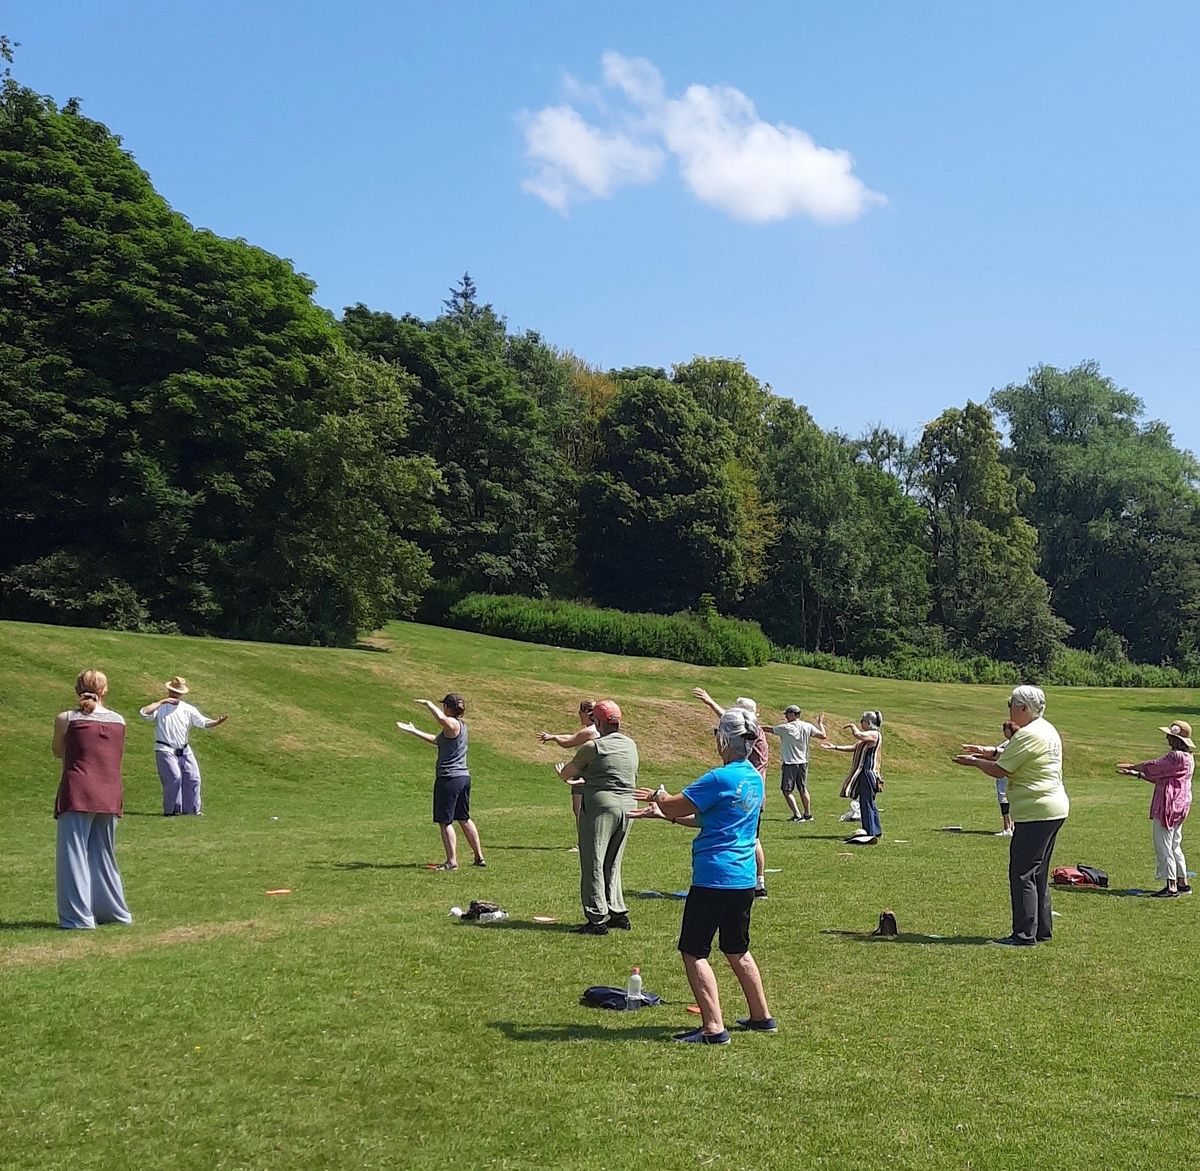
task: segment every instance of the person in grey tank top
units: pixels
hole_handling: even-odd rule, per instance
[[[452,871],[458,868],[456,835],[453,822],[458,822],[474,855],[474,866],[486,867],[477,828],[470,815],[471,778],[467,762],[468,730],[464,719],[465,701],[458,693],[448,693],[439,706],[429,700],[419,700],[437,720],[440,726],[437,735],[421,731],[410,722],[396,722],[398,728],[435,747],[437,752],[433,798],[433,820],[439,827],[445,852],[445,862],[437,868],[443,871]]]

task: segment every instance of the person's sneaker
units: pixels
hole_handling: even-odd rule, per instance
[[[488,864],[484,858],[480,857],[475,859],[473,863],[474,866],[479,867],[486,868]]]
[[[445,872],[454,871],[458,869],[458,864],[456,863],[445,862],[434,868],[438,871]]]
[[[737,1025],[740,1029],[768,1033],[776,1033],[778,1029],[778,1024],[775,1018],[756,1019],[747,1017],[737,1019]]]
[[[1018,947],[1032,947],[1036,945],[1032,942],[1027,942],[1017,939],[1011,936],[991,940],[990,943],[995,946]]]
[[[1177,887],[1178,894],[1183,895],[1191,895],[1193,892],[1193,887],[1189,884],[1179,884]]]
[[[814,820],[814,816],[811,814],[802,814],[799,819],[802,822],[810,822]]]
[[[589,921],[573,929],[572,933],[584,935],[607,935],[609,928],[604,924],[593,923]]]
[[[791,823],[797,823],[805,820],[802,816],[798,815],[793,815],[787,820]]]
[[[723,1045],[731,1043],[731,1037],[728,1030],[724,1029],[717,1033],[709,1034],[700,1029],[696,1029],[672,1035],[673,1042],[715,1045]]]
[[[631,931],[631,923],[627,912],[610,914],[605,925],[609,929],[617,929],[627,931]]]
[[[861,818],[848,811],[839,817],[839,822],[857,822],[861,821]]]
[[[757,899],[765,899],[769,896],[765,885],[756,888],[754,897]]]
[[[1174,898],[1179,897],[1179,891],[1165,887],[1161,890],[1153,893],[1151,897],[1160,898]]]
[[[1002,829],[1001,831],[997,831],[993,836],[1011,838],[1013,835],[1013,829]]]

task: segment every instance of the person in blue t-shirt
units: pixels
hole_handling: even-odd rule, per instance
[[[674,1035],[676,1041],[707,1044],[728,1044],[731,1037],[723,1022],[715,974],[708,960],[714,936],[719,934],[719,947],[737,976],[751,1013],[737,1022],[741,1028],[761,1032],[777,1032],[777,1024],[769,1012],[759,970],[749,948],[751,911],[755,898],[755,844],[759,814],[765,794],[761,775],[747,759],[759,730],[755,715],[739,707],[724,711],[714,732],[722,764],[692,783],[680,795],[670,795],[661,784],[657,790],[636,789],[633,796],[647,807],[629,816],[662,819],[700,829],[692,845],[693,876],[683,915],[679,946],[691,990],[701,1011],[702,1027]]]

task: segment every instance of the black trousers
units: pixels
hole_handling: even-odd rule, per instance
[[[1012,937],[1025,945],[1045,941],[1052,937],[1052,920],[1049,890],[1050,862],[1057,835],[1066,818],[1052,820],[1016,823],[1010,845],[1009,875],[1012,910]]]

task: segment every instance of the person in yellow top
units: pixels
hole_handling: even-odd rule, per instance
[[[1045,696],[1040,688],[1024,684],[1014,689],[1009,700],[1009,718],[1016,732],[996,758],[970,753],[953,757],[956,763],[977,768],[995,779],[1006,778],[1014,830],[1010,846],[1009,875],[1012,910],[1012,933],[993,942],[1007,946],[1032,946],[1052,938],[1052,915],[1049,889],[1050,861],[1057,836],[1069,813],[1069,801],[1062,779],[1063,748],[1057,729],[1044,718]]]

